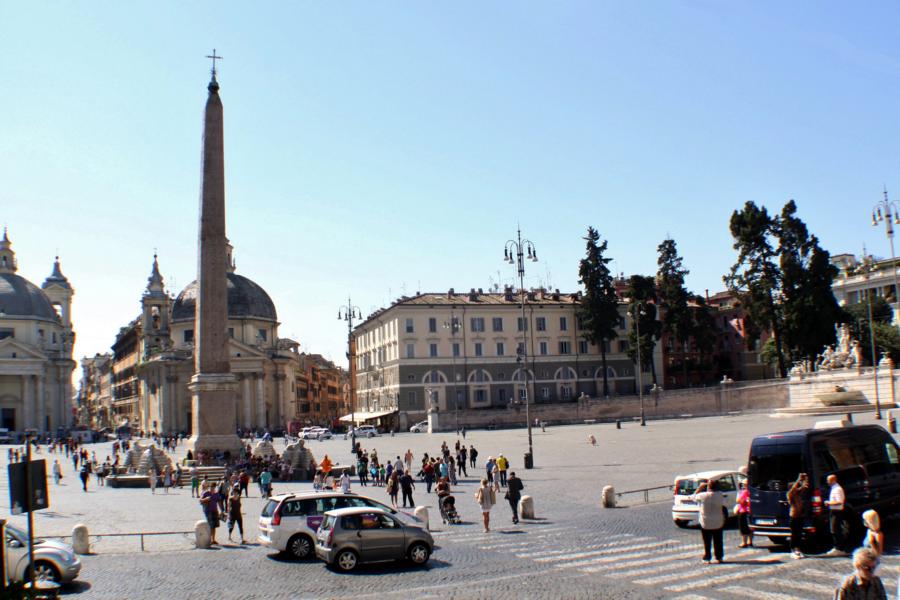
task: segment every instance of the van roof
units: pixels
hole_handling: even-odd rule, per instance
[[[887,433],[885,429],[878,425],[861,425],[857,426],[841,427],[820,428],[822,429],[810,428],[786,431],[760,435],[756,436],[753,440],[753,444],[761,444],[763,445],[781,443],[799,443],[810,437],[822,438],[845,434],[850,431],[877,430]]]

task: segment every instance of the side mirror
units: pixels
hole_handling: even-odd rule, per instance
[[[357,531],[357,537],[360,537],[361,539],[361,531]]]
[[[13,539],[9,541],[8,546],[12,548],[21,548],[24,546],[17,540]]]

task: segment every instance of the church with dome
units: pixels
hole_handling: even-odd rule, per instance
[[[158,258],[154,256],[150,277],[141,300],[141,314],[120,331],[112,348],[112,426],[130,425],[132,429],[163,434],[190,432],[192,420],[192,399],[188,384],[194,371],[195,311],[197,295],[197,280],[191,283],[173,298],[167,291],[159,269]],[[303,410],[309,385],[307,379],[309,355],[299,353],[299,342],[279,337],[276,307],[268,293],[254,281],[236,272],[230,244],[227,253],[227,291],[228,337],[231,371],[238,379],[237,401],[233,421],[236,429],[268,430],[286,428],[291,421],[304,420]]]
[[[29,431],[51,433],[70,427],[72,420],[72,374],[77,365],[73,358],[74,333],[71,320],[71,302],[75,291],[62,273],[58,257],[54,263],[52,272],[39,287],[17,273],[17,261],[7,232],[5,228],[0,242],[0,427],[19,434]]]

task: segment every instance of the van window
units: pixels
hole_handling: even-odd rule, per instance
[[[796,444],[780,445],[760,445],[752,448],[748,473],[749,485],[763,491],[786,491],[791,483],[796,480],[802,469],[801,446]]]
[[[316,500],[293,500],[285,502],[282,512],[282,516],[289,517],[300,517],[320,514],[316,512],[317,509]]]
[[[270,499],[263,508],[261,515],[263,517],[272,517],[279,502],[275,500]]]
[[[900,461],[900,454],[898,454],[898,450],[896,445],[892,442],[885,443],[885,448],[888,458],[889,462],[893,465],[897,465]]]

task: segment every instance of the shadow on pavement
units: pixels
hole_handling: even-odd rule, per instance
[[[65,596],[83,593],[91,590],[91,583],[84,581],[77,580],[61,587],[60,590],[60,595]]]

